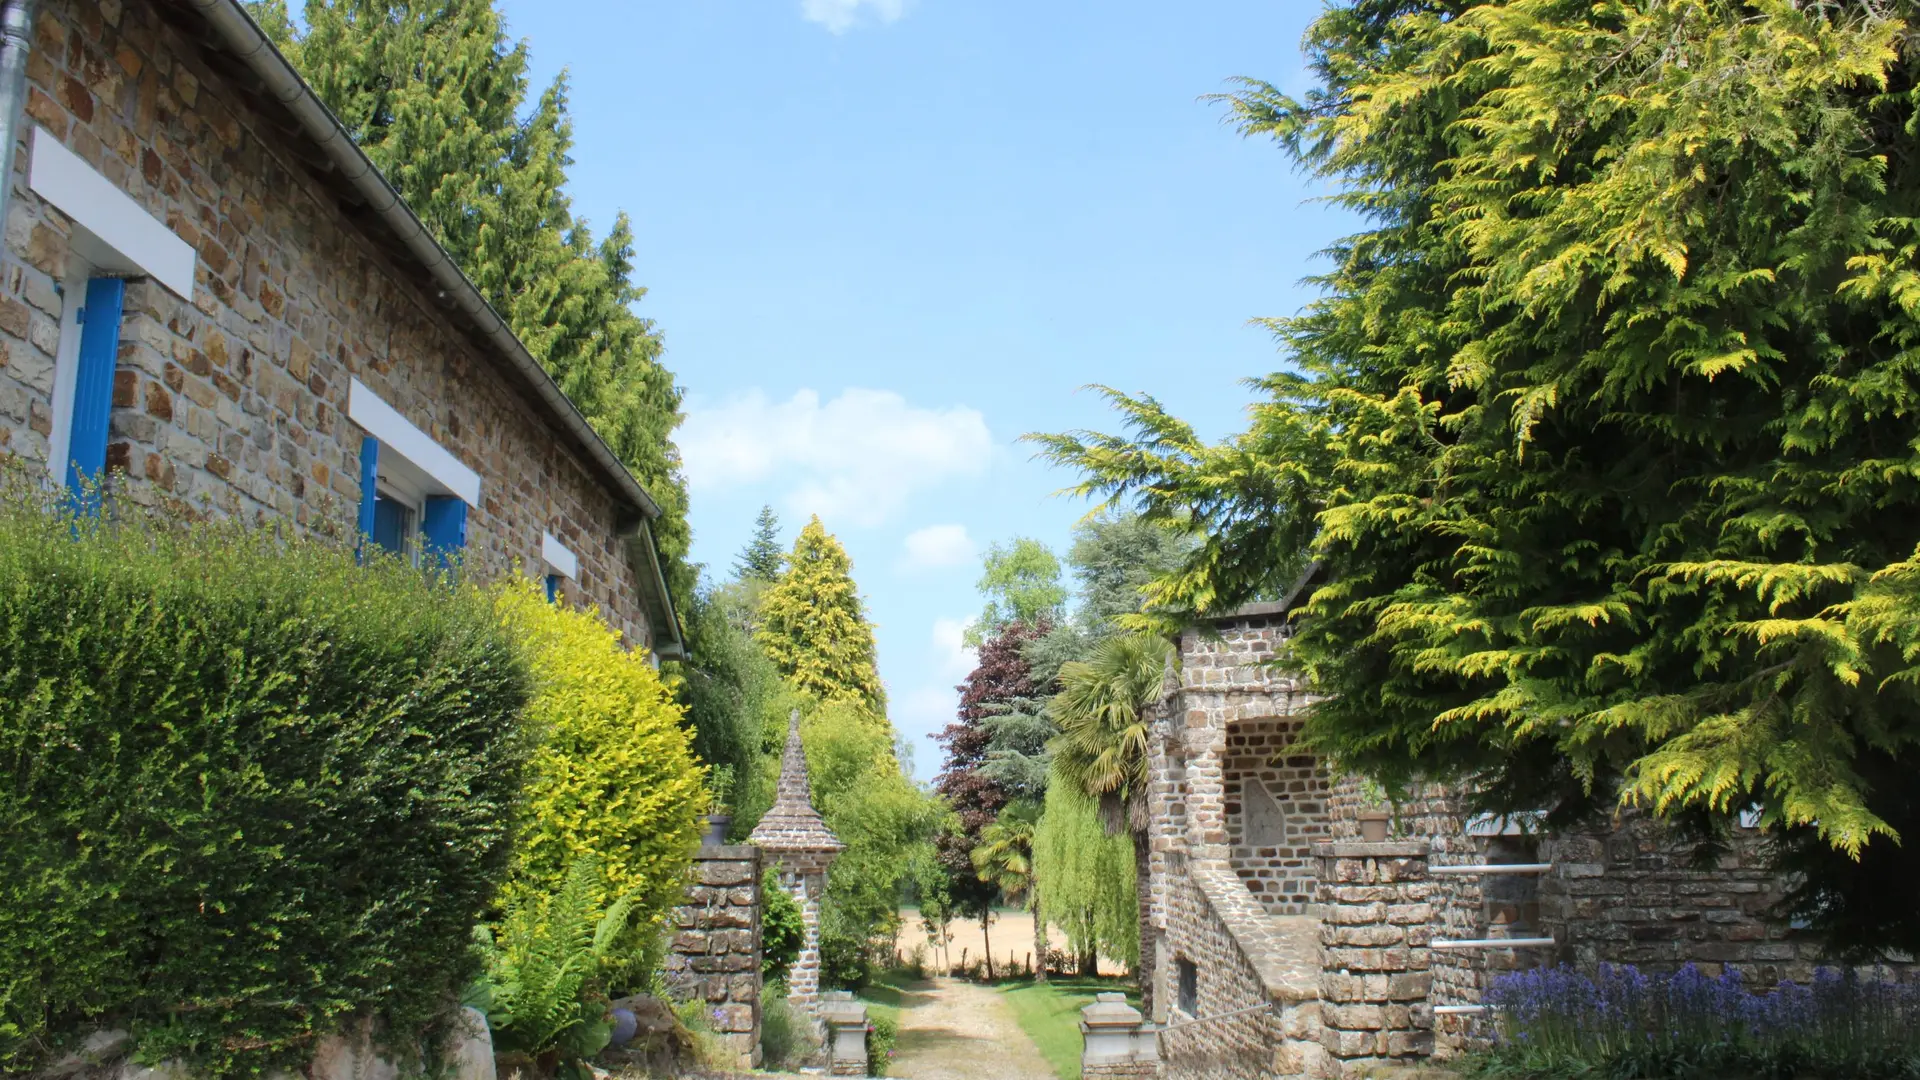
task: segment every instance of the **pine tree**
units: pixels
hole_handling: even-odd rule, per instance
[[[564,72],[526,111],[528,53],[524,43],[509,45],[493,0],[307,0],[302,33],[288,17],[285,0],[254,0],[252,12],[442,245],[663,509],[653,528],[677,596],[690,596],[694,578],[684,559],[689,543],[685,487],[672,435],[680,420],[681,391],[660,361],[662,342],[652,323],[630,310],[645,292],[632,282],[632,231],[624,214],[597,244],[586,224],[573,218],[565,187],[572,143]]]
[[[736,577],[742,580],[775,581],[781,574],[783,559],[777,540],[779,522],[771,506],[763,506],[756,520],[753,536],[735,561]]]
[[[851,561],[840,543],[828,533],[816,515],[800,533],[787,560],[787,569],[765,595],[760,611],[761,625],[755,638],[791,686],[824,702],[847,701],[861,703],[883,718],[886,698],[877,673],[875,639],[851,573]]]

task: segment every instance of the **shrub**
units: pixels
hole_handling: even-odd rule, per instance
[[[689,864],[698,845],[699,817],[705,805],[704,771],[693,758],[681,711],[642,652],[628,651],[596,614],[549,603],[532,582],[516,579],[501,585],[494,596],[504,624],[525,641],[537,687],[525,715],[538,744],[528,768],[526,807],[507,895],[546,894],[559,890],[573,862],[586,855],[595,858],[601,874],[594,899],[601,907],[623,898],[631,901],[641,924],[648,924],[680,898]]]
[[[890,1010],[870,1008],[870,1019],[866,1038],[869,1063],[869,1075],[876,1077],[887,1077],[898,1036],[898,1017]]]
[[[1869,981],[1824,968],[1810,985],[1787,983],[1757,994],[1746,987],[1735,968],[1712,980],[1689,964],[1671,977],[1648,977],[1632,967],[1602,966],[1594,979],[1564,967],[1511,974],[1496,979],[1487,998],[1501,1016],[1499,1043],[1476,1068],[1480,1076],[1525,1078],[1630,1077],[1651,1080],[1717,1080],[1724,1077],[1791,1080],[1801,1077],[1847,1077],[1862,1080],[1920,1080],[1920,985]]]
[[[380,556],[358,566],[352,552],[325,540],[220,524],[185,525],[110,503],[105,524],[67,519],[19,483],[0,491],[0,775],[0,1072],[33,1068],[85,1029],[127,1027],[142,1058],[177,1057],[219,1077],[299,1062],[317,1037],[361,1015],[377,1016],[397,1049],[416,1042],[474,973],[471,932],[503,877],[526,750],[517,717],[530,691],[525,663],[483,597]]]
[[[808,1063],[816,1057],[818,1048],[813,1041],[810,1022],[795,1012],[788,999],[787,989],[783,981],[776,979],[764,984],[761,997],[762,1005],[761,1044],[764,1068],[776,1071],[791,1069]]]
[[[577,859],[559,892],[549,897],[523,893],[510,900],[496,933],[482,926],[474,931],[485,965],[484,975],[467,994],[467,1001],[486,1012],[496,1055],[535,1071],[584,1080],[589,1075],[582,1061],[609,1045],[612,1029],[603,979],[614,941],[626,926],[632,903],[624,898],[601,910],[592,898],[603,876],[595,859]]]
[[[762,885],[762,975],[769,980],[784,978],[786,972],[797,957],[804,943],[805,926],[802,912],[798,903],[780,884],[777,872],[770,868],[764,875]]]

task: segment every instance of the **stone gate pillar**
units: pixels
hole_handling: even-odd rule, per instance
[[[693,880],[684,902],[674,910],[674,931],[666,964],[668,988],[675,999],[704,1001],[713,1025],[736,1055],[736,1068],[756,1068],[760,1063],[761,868],[763,853],[756,847],[703,845],[695,858]]]
[[[819,935],[821,907],[829,866],[845,845],[837,839],[811,804],[809,779],[799,729],[799,711],[790,714],[790,727],[774,804],[749,836],[749,842],[767,853],[769,864],[776,868],[781,885],[793,896],[800,908],[806,929],[800,955],[788,974],[789,1003],[809,1016],[818,1017],[820,965]]]

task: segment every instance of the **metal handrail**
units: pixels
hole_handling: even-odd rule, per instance
[[[1261,1004],[1233,1011],[1185,1020],[1163,1026],[1158,1029],[1161,1033],[1184,1027],[1226,1019],[1248,1014],[1268,1009],[1273,1005],[1270,1001]]]
[[[1537,937],[1535,938],[1492,938],[1455,940],[1451,939],[1436,939],[1429,942],[1429,947],[1435,949],[1450,950],[1549,947],[1558,945],[1557,939],[1549,937]]]
[[[1549,863],[1482,864],[1429,866],[1428,873],[1438,875],[1462,875],[1543,874],[1551,870],[1555,864]]]

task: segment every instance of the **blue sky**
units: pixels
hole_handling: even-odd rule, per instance
[[[1021,433],[1112,426],[1111,413],[1078,387],[1093,381],[1155,394],[1212,437],[1238,428],[1249,397],[1237,381],[1280,364],[1272,341],[1248,319],[1295,312],[1311,295],[1299,280],[1320,268],[1313,254],[1350,227],[1270,143],[1242,140],[1201,97],[1237,74],[1302,87],[1301,34],[1318,5],[1304,0],[1178,4],[1129,0],[644,0],[504,0],[511,35],[529,40],[539,81],[570,70],[576,145],[571,175],[575,209],[602,231],[622,208],[633,216],[643,313],[657,321],[689,400],[680,439],[692,488],[695,558],[725,572],[762,503],[776,507],[787,542],[813,512],[847,545],[877,630],[892,719],[911,743],[919,777],[938,772],[939,749],[925,737],[952,720],[955,685],[972,665],[959,646],[960,626],[977,611],[978,551],[995,541],[1026,534],[1061,548],[1086,505],[1052,495],[1074,479],[1031,460]]]

